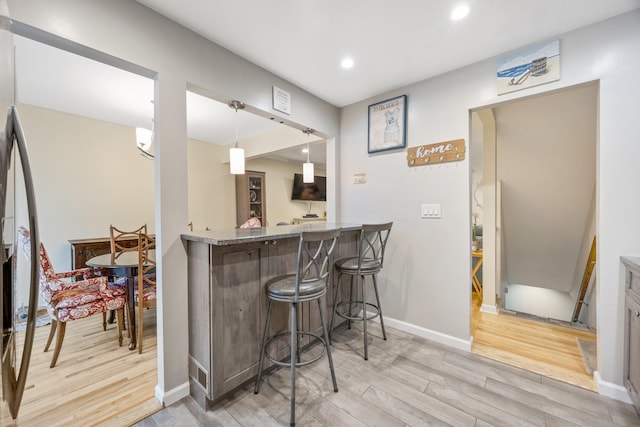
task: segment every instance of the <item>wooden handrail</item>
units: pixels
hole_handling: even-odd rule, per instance
[[[572,322],[577,322],[584,300],[594,267],[595,267],[596,257],[596,237],[594,236],[591,247],[589,255],[586,263],[582,281],[577,301],[574,310],[572,318]]]

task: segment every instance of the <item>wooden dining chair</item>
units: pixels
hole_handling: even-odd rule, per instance
[[[150,250],[155,249],[155,238],[145,233],[138,234],[138,267],[137,288],[135,294],[135,301],[138,308],[137,315],[137,344],[139,353],[142,353],[143,347],[143,323],[144,309],[156,308],[156,274],[155,276],[156,263],[155,258],[150,256]]]
[[[131,231],[122,230],[110,224],[110,243],[111,253],[116,260],[123,252],[138,251],[138,236],[142,233],[147,234],[147,224],[145,224],[140,227]]]
[[[110,252],[114,260],[121,256],[124,252],[134,252],[138,250],[138,236],[142,233],[147,233],[147,223],[132,231],[120,229],[110,224]],[[116,295],[126,295],[126,277],[109,277],[108,288]],[[113,315],[111,315],[109,322],[113,322]],[[106,322],[106,312],[103,316]],[[126,329],[131,333],[130,328]]]

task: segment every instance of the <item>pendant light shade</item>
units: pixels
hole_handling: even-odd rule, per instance
[[[231,100],[227,102],[229,107],[235,109],[236,113],[236,125],[235,129],[236,133],[235,138],[235,146],[229,150],[230,168],[230,173],[236,175],[241,175],[245,173],[245,164],[244,149],[238,147],[238,109],[244,109],[245,107],[244,103],[236,100]]]
[[[233,174],[240,175],[245,173],[245,168],[244,149],[242,148],[235,147],[230,149],[229,153],[230,159],[230,173]]]
[[[310,135],[315,131],[310,128],[305,128],[302,132],[307,134],[307,162],[303,164],[303,183],[314,183],[314,164],[310,162],[309,156],[310,154],[310,146],[309,141]]]
[[[142,127],[136,127],[136,146],[142,156],[148,159],[154,159],[152,147],[154,140],[154,122],[152,117],[151,122],[151,129],[146,128]],[[153,104],[153,100],[151,100],[151,104]]]
[[[151,153],[151,149],[153,142],[153,130],[146,129],[148,128],[136,127],[136,145],[142,156],[148,159],[153,159],[154,155]]]
[[[136,131],[136,142],[138,147],[144,151],[148,151],[151,146],[152,142],[152,134],[151,130],[137,126]]]
[[[309,162],[305,163],[303,163],[303,183],[314,183],[314,164]]]

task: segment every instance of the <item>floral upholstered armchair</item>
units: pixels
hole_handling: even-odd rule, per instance
[[[106,277],[92,277],[92,270],[88,268],[79,269],[67,272],[56,273],[47,254],[45,247],[41,242],[40,247],[40,275],[39,280],[40,294],[47,305],[47,309],[52,321],[50,333],[44,351],[47,352],[57,328],[57,338],[52,361],[50,367],[54,367],[57,361],[64,337],[67,322],[83,318],[110,310],[116,310],[118,314],[118,332],[119,344],[122,345],[123,308],[125,304],[125,295],[115,295],[108,289]],[[18,237],[24,253],[30,263],[30,231],[20,225],[18,229]],[[78,276],[83,276],[85,280],[72,281]],[[106,330],[106,323],[103,319],[103,330]]]

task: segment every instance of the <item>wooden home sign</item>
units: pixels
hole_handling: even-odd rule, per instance
[[[466,148],[464,139],[459,139],[439,143],[407,148],[407,161],[409,167],[458,161],[465,159]]]

